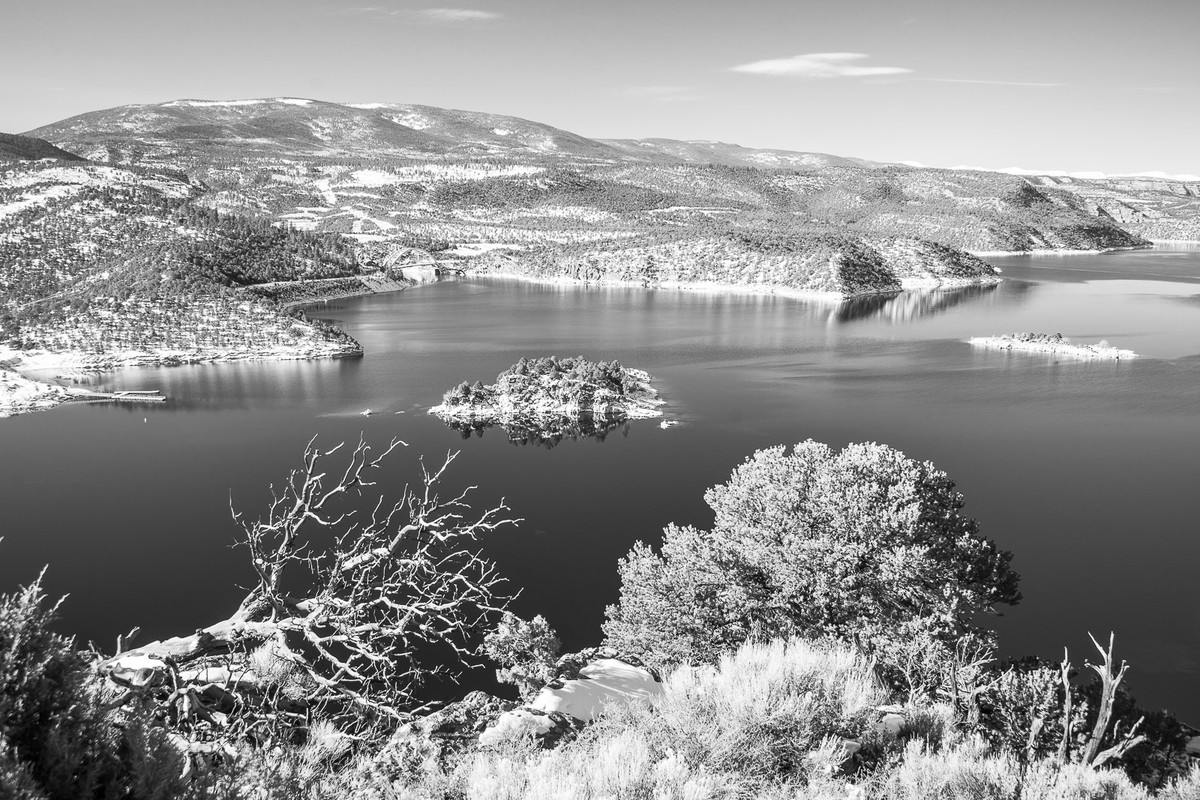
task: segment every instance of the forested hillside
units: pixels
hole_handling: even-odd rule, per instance
[[[205,187],[178,173],[85,164],[39,162],[8,167],[0,184],[0,327],[5,339],[21,348],[96,354],[124,351],[185,351],[288,348],[303,340],[312,345],[326,341],[340,348],[350,343],[303,320],[285,319],[239,289],[266,282],[356,275],[359,270],[352,244],[335,236],[319,236],[272,225],[268,219],[224,214],[195,203]]]
[[[31,132],[45,141],[19,136],[25,158],[81,153],[92,162],[9,160],[0,169],[0,328],[9,343],[28,348],[143,348],[162,341],[139,332],[145,323],[111,327],[130,308],[149,302],[182,326],[190,303],[206,302],[209,316],[247,302],[257,308],[270,297],[285,302],[399,288],[395,275],[375,274],[392,248],[415,246],[456,270],[652,285],[726,284],[761,291],[861,296],[915,286],[951,286],[996,279],[993,269],[965,252],[1133,248],[1155,238],[1199,237],[1195,187],[1173,183],[1109,183],[883,165],[821,154],[757,150],[719,143],[663,140],[601,141],[517,117],[398,104],[342,104],[292,98],[229,101],[185,100],[91,112]],[[330,334],[310,329],[314,342]]]
[[[86,160],[81,157],[57,147],[42,139],[34,137],[0,133],[0,162],[10,160],[37,160],[46,158],[67,161],[81,161]]]

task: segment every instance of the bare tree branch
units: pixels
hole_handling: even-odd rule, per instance
[[[271,500],[263,517],[251,522],[231,506],[258,581],[231,617],[194,633],[124,651],[100,664],[107,677],[136,693],[153,693],[176,731],[192,742],[271,740],[321,717],[352,727],[402,720],[425,707],[418,694],[422,684],[475,654],[487,617],[506,607],[495,565],[475,550],[477,538],[514,522],[504,502],[476,514],[466,500],[473,487],[445,500],[438,493],[439,484],[456,455],[450,452],[435,470],[421,461],[421,483],[404,489],[398,501],[389,504],[373,479],[385,458],[404,443],[394,439],[377,455],[361,438],[337,469],[326,466],[345,444],[322,450],[313,438],[306,447],[300,464],[280,486],[271,485]]]

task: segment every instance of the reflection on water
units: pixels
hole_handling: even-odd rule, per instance
[[[838,304],[832,318],[839,323],[868,319],[896,325],[909,323],[921,317],[937,314],[959,305],[989,299],[1012,303],[1021,302],[1032,287],[1028,282],[1012,281],[1007,284],[995,284],[974,285],[945,289],[912,290],[893,295],[875,295],[852,298]],[[1003,285],[1006,291],[997,291]]]
[[[480,439],[488,428],[499,427],[512,445],[535,445],[550,449],[563,442],[587,439],[603,442],[612,431],[620,429],[622,435],[627,437],[629,430],[629,420],[618,420],[585,414],[578,417],[563,416],[550,419],[530,420],[513,420],[502,424],[450,419],[443,420],[450,429],[457,431],[464,440],[471,438],[472,434]]]
[[[1200,471],[1200,305],[1196,301],[1200,254],[1139,251],[1114,255],[999,259],[1006,280],[998,286],[906,293],[836,304],[775,297],[471,280],[331,303],[309,313],[339,320],[367,351],[357,360],[210,365],[128,370],[98,377],[99,388],[161,388],[171,402],[150,407],[69,407],[2,421],[0,438],[0,592],[31,580],[46,563],[49,593],[69,593],[62,631],[104,644],[136,623],[157,639],[228,617],[254,576],[242,553],[231,551],[230,499],[252,515],[270,483],[287,474],[313,433],[326,442],[402,439],[411,446],[379,480],[403,487],[418,455],[460,450],[450,480],[479,487],[482,504],[505,500],[526,523],[485,543],[520,596],[514,611],[547,616],[571,650],[597,644],[605,606],[617,598],[617,562],[638,539],[653,544],[666,523],[712,525],[702,494],[755,449],[812,438],[835,445],[876,440],[935,463],[954,477],[985,533],[1014,554],[1026,600],[996,621],[1004,656],[1087,649],[1086,632],[1116,631],[1138,699],[1200,722],[1200,616],[1176,613],[1195,606],[1196,476]],[[652,421],[582,426],[566,421],[550,435],[520,424],[505,430],[450,429],[425,411],[465,377],[492,377],[521,358],[558,353],[620,362],[650,371],[673,413],[691,424],[669,433]],[[1089,343],[1103,338],[1144,355],[1132,362],[1071,363],[972,349],[968,338],[1017,331],[1057,332]]]

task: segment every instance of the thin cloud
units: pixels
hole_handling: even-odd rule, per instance
[[[423,24],[469,24],[490,22],[501,19],[503,15],[497,12],[464,8],[438,7],[419,9],[391,9],[379,6],[360,6],[358,7],[340,7],[332,13],[340,15],[348,15],[367,16]]]
[[[926,79],[933,82],[992,85],[1026,87],[1050,88],[1063,86],[1066,84],[1054,82],[1028,82],[993,80],[971,79],[943,78],[931,78]]]
[[[811,78],[864,77],[912,73],[911,69],[901,67],[881,66],[860,66],[857,62],[870,57],[866,54],[858,53],[812,53],[794,56],[789,58],[764,60],[731,67],[731,71],[751,74]]]
[[[430,22],[455,24],[453,23],[468,23],[492,21],[499,19],[503,16],[496,12],[473,9],[455,8],[428,8],[415,11],[412,15]]]

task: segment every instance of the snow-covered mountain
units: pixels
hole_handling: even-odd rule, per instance
[[[367,158],[546,159],[608,163],[629,161],[668,164],[690,163],[801,169],[869,164],[861,160],[823,154],[747,148],[732,144],[664,139],[596,140],[542,123],[511,116],[409,104],[387,103],[347,104],[287,97],[232,100],[181,99],[157,104],[129,105],[83,114],[30,131],[28,135],[40,137],[93,159],[125,163],[165,163],[183,159],[226,157],[234,152],[281,156],[347,156]]]

